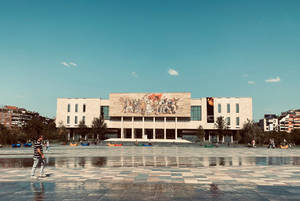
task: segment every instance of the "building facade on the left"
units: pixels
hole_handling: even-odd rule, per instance
[[[17,127],[21,127],[23,126],[35,116],[38,116],[39,114],[35,112],[29,111],[23,108],[19,108],[14,106],[4,106],[0,108],[0,124],[8,128]]]

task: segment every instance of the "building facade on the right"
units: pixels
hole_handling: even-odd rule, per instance
[[[259,122],[260,127],[264,130],[264,132],[280,131],[279,130],[279,120],[277,115],[275,114],[265,114],[264,117],[264,119],[261,119]]]
[[[296,109],[298,110],[290,110],[281,114],[281,116],[279,118],[280,131],[291,132],[295,129],[300,129],[300,109]]]

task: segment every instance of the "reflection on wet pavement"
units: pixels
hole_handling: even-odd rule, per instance
[[[248,186],[242,185],[219,185],[215,184],[205,185],[183,184],[157,183],[132,183],[128,184],[118,183],[84,182],[55,182],[46,182],[41,181],[37,182],[0,183],[0,192],[1,200],[37,200],[41,201],[46,200],[92,200],[111,201],[122,200],[127,201],[150,200],[181,201],[204,200],[220,200],[224,201],[233,200],[239,200],[248,201],[246,200],[264,201],[273,200],[271,201],[288,200],[299,200],[300,192],[300,187],[282,186],[261,186],[257,187],[252,185]]]
[[[115,156],[113,157],[54,157],[56,158],[50,157],[47,158],[47,166],[60,167],[83,167],[81,168],[88,167],[176,167],[181,168],[190,167],[194,168],[201,167],[224,166],[228,167],[233,166],[260,166],[283,165],[300,165],[300,157],[231,157],[171,157],[149,156]],[[0,168],[17,168],[32,167],[32,158],[0,158]]]

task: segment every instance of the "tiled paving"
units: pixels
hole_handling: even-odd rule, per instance
[[[30,157],[25,154],[27,150],[12,151],[15,155],[5,155],[9,150],[0,151],[0,188],[0,200],[173,200],[278,200],[300,200],[300,166],[299,162],[300,150],[296,149],[285,152],[278,150],[266,154],[264,149],[250,151],[246,148],[232,149],[223,149],[220,153],[217,149],[181,148],[175,148],[179,153],[174,155],[173,148],[152,147],[152,152],[146,151],[142,154],[140,148],[125,147],[121,149],[97,148],[84,149],[86,155],[82,153],[78,156],[72,153],[67,146],[64,151],[58,147],[51,150],[48,154],[47,178],[31,178],[30,173],[32,162]],[[203,151],[207,153],[208,157],[203,157]],[[202,157],[196,157],[197,153],[201,153]],[[189,154],[186,150],[194,152]],[[164,152],[158,152],[163,148]],[[74,153],[81,149],[77,148]],[[188,157],[183,157],[184,153]],[[215,156],[212,155],[215,150]]]

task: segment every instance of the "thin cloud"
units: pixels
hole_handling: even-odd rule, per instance
[[[72,66],[77,66],[77,64],[72,62],[70,62],[68,63]]]
[[[135,72],[131,72],[131,75],[136,78],[138,77],[138,74]]]
[[[272,78],[265,80],[265,82],[270,83],[280,82],[280,78],[278,75],[276,78]]]
[[[246,74],[243,74],[242,77],[248,77],[250,75]]]
[[[67,62],[61,62],[61,64],[67,67],[71,67],[70,66]]]
[[[172,76],[177,76],[180,74],[175,70],[170,68],[168,71],[168,74]]]
[[[250,85],[254,85],[256,83],[253,81],[248,81],[249,86]]]

